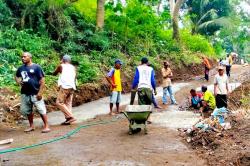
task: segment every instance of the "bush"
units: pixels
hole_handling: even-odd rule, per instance
[[[194,52],[200,52],[206,54],[206,55],[211,57],[215,57],[215,52],[212,45],[208,42],[209,41],[202,36],[200,35],[191,35],[191,33],[186,31],[181,31],[181,40],[184,46],[188,49]]]
[[[98,66],[91,62],[86,55],[77,55],[72,57],[72,61],[78,62],[77,71],[77,79],[79,84],[90,82],[97,80],[97,77],[99,73],[98,70]]]
[[[21,53],[20,50],[11,50],[3,49],[3,47],[0,51],[0,87],[3,87],[7,85],[9,86],[14,85],[14,74],[17,69],[17,65],[18,67],[21,63],[20,58]]]
[[[52,52],[52,41],[48,38],[44,37],[40,37],[35,34],[32,34],[32,31],[28,30],[18,31],[15,29],[5,29],[4,31],[0,30],[0,47],[2,47],[8,49],[15,49],[17,48],[23,51],[27,51],[38,57],[45,57]]]

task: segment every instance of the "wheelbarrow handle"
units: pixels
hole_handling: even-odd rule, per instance
[[[122,112],[126,117],[129,121],[129,118],[126,112]]]

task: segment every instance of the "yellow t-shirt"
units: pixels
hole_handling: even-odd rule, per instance
[[[216,105],[215,97],[214,96],[211,92],[207,90],[204,94],[203,98],[205,102],[206,101],[207,102],[211,109],[215,109]]]
[[[121,92],[122,90],[121,75],[120,69],[114,69],[114,73],[112,79],[114,83],[116,86],[117,87],[113,89],[113,91],[117,91]]]

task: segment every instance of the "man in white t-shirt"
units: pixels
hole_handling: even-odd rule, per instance
[[[63,112],[65,117],[66,121],[61,124],[64,125],[68,125],[77,120],[73,117],[72,110],[72,103],[74,90],[76,90],[76,71],[75,67],[71,64],[71,57],[68,55],[64,55],[62,59],[61,64],[58,66],[53,75],[55,75],[60,74],[58,80],[58,87],[60,88],[56,102],[57,107]]]
[[[224,70],[223,66],[219,66],[218,69],[218,73],[215,77],[214,82],[214,94],[216,97],[216,104],[217,108],[221,108],[223,107],[227,108],[227,95],[229,91],[228,85],[229,83],[228,77],[225,73],[224,75]]]

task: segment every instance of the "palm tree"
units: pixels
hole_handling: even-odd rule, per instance
[[[192,34],[200,33],[204,34],[204,32],[207,32],[208,28],[213,29],[218,29],[218,27],[230,25],[230,22],[228,18],[219,16],[217,10],[213,8],[212,8],[208,6],[212,6],[211,3],[214,3],[209,0],[199,0],[198,8],[194,9],[191,4],[191,7],[189,13],[191,14],[192,28]],[[197,3],[197,2],[198,1],[194,2]],[[195,11],[196,10],[198,11]]]

